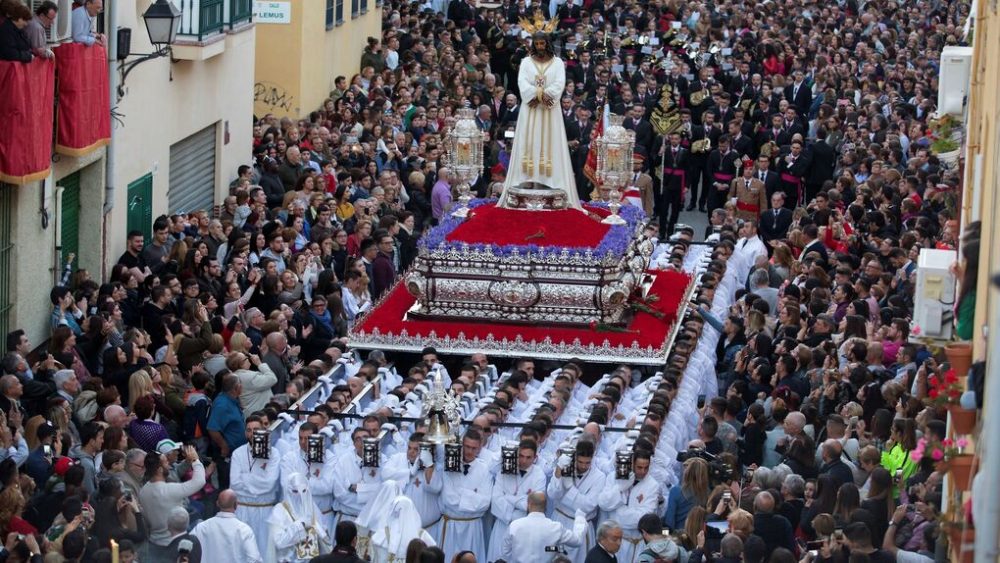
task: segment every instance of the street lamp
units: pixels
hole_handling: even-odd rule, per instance
[[[136,59],[127,63],[122,60],[119,68],[121,75],[117,90],[119,100],[125,95],[124,85],[127,77],[134,68],[144,62],[169,55],[171,51],[170,45],[175,42],[181,22],[182,12],[169,0],[157,0],[147,8],[142,17],[145,23],[150,41],[154,49],[152,53],[141,55]],[[126,49],[125,54],[119,56],[120,60],[128,56]],[[127,28],[121,28],[121,32],[128,32]]]
[[[180,26],[182,13],[170,0],[156,0],[146,11],[142,16],[144,20],[151,43],[159,49],[174,42]]]

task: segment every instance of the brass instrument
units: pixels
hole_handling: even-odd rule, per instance
[[[759,155],[766,157],[770,159],[779,154],[779,148],[774,141],[770,141],[761,147]]]
[[[691,93],[690,98],[692,105],[697,106],[701,105],[705,100],[711,97],[710,91],[707,88]]]

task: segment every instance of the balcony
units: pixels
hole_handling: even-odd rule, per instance
[[[225,33],[237,33],[252,26],[252,0],[174,0],[182,13],[182,17],[176,43],[172,46],[172,54],[176,59],[187,60],[204,60],[222,53],[225,49]]]
[[[85,156],[106,145],[110,137],[110,99],[105,48],[96,45],[89,47],[75,43],[65,43],[54,48],[56,59],[36,59],[30,63],[0,61],[0,122],[5,124],[5,135],[0,135],[0,182],[23,185],[47,178],[54,152],[73,157]]]

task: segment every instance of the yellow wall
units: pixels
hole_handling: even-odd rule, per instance
[[[1000,115],[1000,93],[996,87],[1000,80],[1000,32],[996,2],[977,2],[978,11],[974,28],[974,44],[967,124],[967,147],[963,202],[963,225],[977,219],[983,222],[975,326],[986,327],[990,320],[1000,318],[1000,306],[989,286],[989,277],[1000,270],[1000,198],[995,194],[1000,178],[1000,141],[997,126]],[[982,330],[974,332],[974,359],[986,358],[986,343]]]
[[[280,117],[302,117],[317,109],[333,88],[333,80],[338,74],[349,78],[359,71],[360,58],[368,36],[381,37],[381,8],[374,5],[376,0],[369,0],[369,12],[351,20],[351,0],[344,0],[344,24],[326,30],[326,3],[320,0],[292,0],[291,24],[257,24],[256,77],[254,85],[254,110],[257,117],[272,113]]]

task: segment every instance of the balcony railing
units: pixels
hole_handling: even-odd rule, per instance
[[[225,8],[226,0],[180,0],[178,7],[182,10],[182,18],[178,35],[194,37],[200,42],[209,36],[222,32],[226,23],[227,12]]]
[[[228,5],[228,9],[226,9],[227,19],[226,24],[230,30],[241,24],[250,22],[252,18],[252,0],[224,0]]]

